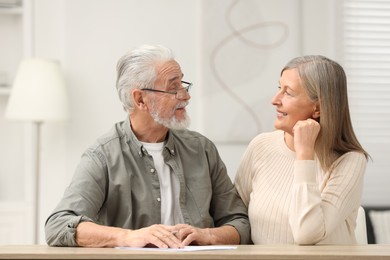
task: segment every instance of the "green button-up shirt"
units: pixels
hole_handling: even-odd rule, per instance
[[[89,221],[104,225],[132,229],[137,229],[161,223],[161,207],[160,186],[153,159],[147,152],[131,130],[129,119],[116,124],[110,132],[100,138],[83,154],[72,180],[61,201],[47,220],[45,225],[46,241],[50,246],[77,246],[75,239],[75,234],[77,226],[80,222]],[[164,161],[178,177],[180,184],[180,207],[185,223],[191,225],[202,228],[230,225],[235,227],[239,232],[242,244],[250,243],[250,227],[246,208],[237,193],[226,171],[226,167],[221,159],[215,146],[210,140],[196,132],[185,130],[170,130],[163,154]]]

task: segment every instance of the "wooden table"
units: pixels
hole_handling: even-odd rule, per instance
[[[49,247],[45,245],[22,245],[18,246],[14,245],[9,246],[3,245],[0,248],[0,259],[160,259],[180,259],[184,260],[193,259],[222,259],[226,260],[233,259],[239,259],[243,260],[254,259],[298,259],[302,260],[309,259],[340,259],[344,260],[361,259],[390,259],[390,245],[365,245],[331,246],[305,246],[283,245],[276,246],[258,245],[245,245],[237,246],[237,249],[223,250],[183,252],[161,251],[158,252],[126,250],[111,248],[99,248]]]

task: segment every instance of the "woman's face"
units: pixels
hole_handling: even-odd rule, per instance
[[[279,90],[273,98],[271,103],[276,107],[277,115],[274,124],[275,128],[282,130],[293,136],[292,130],[297,121],[304,120],[312,118],[316,110],[316,102],[311,101],[307,93],[301,84],[301,80],[296,69],[290,69],[283,71],[279,83]]]

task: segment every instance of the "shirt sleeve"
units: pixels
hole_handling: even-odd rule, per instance
[[[210,208],[210,212],[214,219],[215,225],[218,226],[229,225],[235,227],[240,235],[240,244],[250,244],[250,226],[247,212],[247,208],[242,201],[235,188],[229,176],[228,176],[226,168],[218,153],[216,148],[213,146],[209,153],[209,157],[211,176],[213,188],[213,194]]]
[[[99,159],[102,156],[94,150],[90,149],[83,155],[72,180],[69,186],[66,190],[62,199],[56,208],[46,221],[45,226],[46,241],[49,246],[77,246],[75,239],[76,229],[79,223],[86,221],[94,222],[99,211],[105,199],[105,169],[103,160]]]
[[[314,161],[297,160],[294,164],[294,181],[292,189],[292,204],[290,212],[289,221],[291,227],[295,242],[299,244],[315,244],[323,240],[329,235],[357,209],[360,205],[363,183],[364,174],[367,161],[363,154],[355,152],[350,152],[342,156],[333,164],[331,172],[326,176],[324,184],[322,188],[318,186],[316,165]]]

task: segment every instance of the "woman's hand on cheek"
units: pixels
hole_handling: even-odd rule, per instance
[[[320,124],[316,121],[312,119],[308,119],[306,120],[298,121],[295,125],[293,129],[294,139],[294,147],[296,154],[296,160],[314,160],[314,156],[315,152],[314,149],[315,143],[319,133],[320,129]]]

